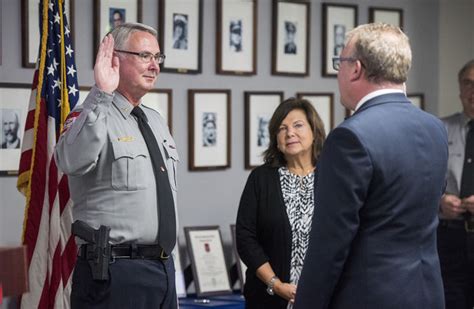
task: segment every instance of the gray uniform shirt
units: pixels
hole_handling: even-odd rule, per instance
[[[448,134],[448,144],[449,152],[448,167],[446,179],[447,183],[446,189],[446,193],[459,196],[465,152],[466,137],[468,130],[468,123],[470,119],[463,113],[457,113],[441,119],[446,127]],[[441,212],[439,217],[443,218],[443,214]],[[458,217],[462,220],[462,215]]]
[[[74,203],[73,210],[73,219],[84,221],[95,228],[104,225],[111,227],[111,244],[117,244],[127,242],[142,244],[156,243],[158,232],[158,217],[155,178],[148,150],[135,118],[131,113],[133,106],[127,99],[117,92],[111,95],[93,87],[83,104],[75,108],[69,115],[55,150],[55,158],[58,166],[68,177],[71,197]],[[168,174],[176,210],[177,174],[177,164],[179,160],[174,140],[171,136],[164,120],[158,112],[141,105],[157,141],[168,169]]]

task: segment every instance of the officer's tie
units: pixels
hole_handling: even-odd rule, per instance
[[[176,237],[176,222],[173,197],[169,181],[167,170],[162,155],[155,137],[148,123],[147,117],[141,108],[137,106],[132,109],[132,114],[136,116],[140,130],[147,145],[151,159],[155,177],[158,202],[159,228],[158,237],[158,243],[168,255],[170,254],[175,245]]]
[[[463,198],[474,195],[474,120],[470,120],[468,124],[469,129],[466,138],[466,142],[464,162],[462,175],[461,182],[460,193],[460,197]]]

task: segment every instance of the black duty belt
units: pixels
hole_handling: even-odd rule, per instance
[[[128,244],[122,244],[118,245],[111,245],[111,254],[110,258],[112,262],[116,259],[139,259],[162,260],[167,260],[169,257],[163,249],[158,244],[152,245]],[[89,244],[81,245],[79,252],[79,257],[83,259],[89,260],[95,258],[94,254],[88,247],[93,245]]]
[[[440,219],[439,224],[439,226],[444,228],[461,229],[465,230],[465,231],[470,233],[474,233],[474,221],[470,220],[452,220]]]

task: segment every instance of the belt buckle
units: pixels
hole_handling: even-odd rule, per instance
[[[470,233],[474,233],[474,221],[468,220],[464,221],[464,223],[466,232]]]
[[[160,253],[160,259],[165,260],[167,260],[169,257],[169,255],[166,255],[165,251],[163,251],[165,250],[161,248]]]

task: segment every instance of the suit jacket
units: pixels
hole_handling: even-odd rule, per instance
[[[448,155],[447,135],[443,124],[435,117],[413,106],[403,93],[392,93],[376,97],[363,104],[357,112],[329,134],[320,157],[319,178],[315,196],[315,208],[309,246],[296,296],[295,309],[309,308],[314,309],[333,308],[396,309],[444,308],[444,296],[436,244],[437,217],[439,201],[443,191]]]
[[[241,197],[236,224],[236,237],[237,249],[241,259],[247,265],[246,278],[244,289],[244,295],[246,299],[246,308],[270,308],[275,309],[280,308],[284,309],[287,305],[287,301],[277,295],[271,296],[266,292],[266,284],[256,277],[256,269],[268,261],[277,276],[284,282],[289,282],[290,278],[291,246],[292,246],[291,229],[284,202],[279,177],[278,168],[264,165],[253,170],[250,174]]]

